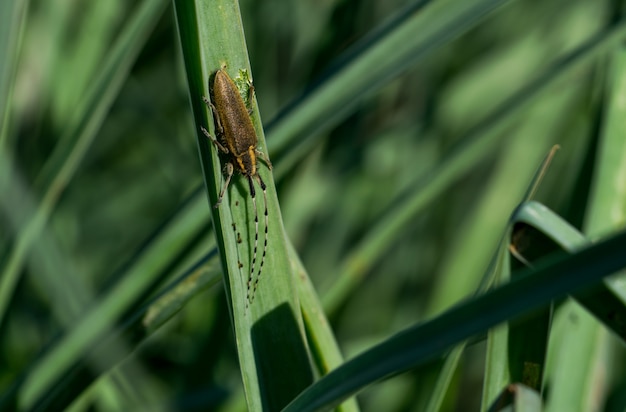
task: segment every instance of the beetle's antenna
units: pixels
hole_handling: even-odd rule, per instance
[[[261,188],[263,193],[264,203],[264,222],[265,226],[264,233],[264,245],[258,272],[255,280],[251,296],[250,297],[250,304],[252,304],[257,289],[265,259],[267,250],[268,240],[268,211],[266,190],[266,186],[262,179],[261,179],[260,175],[256,174],[256,177]],[[258,215],[256,211],[256,204],[254,204],[255,210],[255,240],[254,257],[256,258],[258,230]],[[253,260],[252,270],[254,267],[254,258]]]

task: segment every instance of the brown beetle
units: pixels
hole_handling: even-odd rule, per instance
[[[202,132],[207,136],[227,160],[224,166],[226,179],[214,207],[219,207],[235,170],[247,178],[254,210],[255,237],[252,261],[247,281],[247,305],[252,303],[258,284],[267,252],[268,216],[266,186],[258,172],[258,157],[264,160],[271,171],[272,165],[267,156],[257,148],[258,140],[250,115],[236,85],[225,70],[225,66],[215,73],[212,92],[214,104],[206,98],[202,98],[211,109],[213,114],[217,139],[210,135],[205,128],[201,127]],[[258,244],[258,228],[259,222],[256,201],[256,193],[253,180],[256,180],[263,193],[265,208],[265,235],[263,251],[257,275],[253,276],[256,263]],[[250,84],[250,96],[253,92],[253,88]]]

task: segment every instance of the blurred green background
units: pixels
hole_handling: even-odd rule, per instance
[[[508,221],[542,159],[554,143],[561,146],[536,198],[580,228],[591,174],[588,163],[594,150],[606,70],[604,55],[562,78],[497,131],[498,137],[482,147],[474,166],[434,196],[396,233],[372,266],[366,268],[344,297],[332,301],[327,297],[352,249],[416,187],[424,187],[473,128],[560,59],[607,26],[613,15],[615,1],[508,1],[456,38],[432,46],[427,55],[379,88],[362,91],[357,109],[315,134],[315,140],[277,180],[285,227],[329,312],[334,331],[347,358],[402,329],[441,312],[475,291]],[[73,307],[90,307],[123,276],[129,261],[153,239],[153,235],[202,185],[196,137],[172,4],[155,2],[154,23],[143,31],[135,55],[124,57],[129,69],[108,85],[110,103],[93,125],[93,139],[55,205],[45,230],[54,248],[40,247],[26,258],[0,326],[0,394],[7,393],[29,366],[72,327]],[[112,47],[141,4],[123,1],[24,1],[24,23],[1,147],[11,156],[25,198],[13,198],[14,204],[37,204],[48,184],[50,163],[91,104],[87,96],[110,60]],[[117,370],[127,381],[113,373],[95,384],[71,405],[75,410],[129,410],[127,405],[168,405],[177,410],[240,410],[244,409],[235,350],[222,287],[220,283],[197,294],[181,311],[156,331],[129,344],[141,342]],[[338,62],[345,62],[352,47],[388,21],[409,2],[394,0],[260,1],[242,0],[240,4],[258,102],[272,158],[272,124],[286,106],[307,97],[306,91],[331,75]],[[367,389],[358,398],[363,411],[422,411],[424,395],[415,389],[425,377],[407,373]],[[165,257],[161,275],[145,296],[136,296],[135,308],[213,246],[208,202],[183,249]],[[485,345],[479,342],[466,352],[443,410],[479,410]],[[0,219],[0,268],[6,271],[23,229],[5,213]],[[41,276],[36,268],[49,262],[36,253],[49,254],[77,276],[71,289],[62,273],[53,278]],[[123,396],[101,383],[112,380]],[[434,1],[424,7],[455,4],[451,1]]]

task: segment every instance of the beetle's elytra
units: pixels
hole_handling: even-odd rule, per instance
[[[251,264],[247,282],[247,299],[246,308],[253,301],[265,259],[267,249],[268,217],[266,186],[258,172],[258,157],[264,160],[271,171],[272,167],[268,157],[257,148],[258,140],[249,112],[234,82],[223,67],[215,73],[212,94],[213,103],[206,98],[204,100],[211,110],[213,114],[217,139],[213,138],[203,126],[201,131],[208,137],[226,160],[224,167],[226,178],[216,203],[214,207],[219,207],[235,170],[247,178],[254,210],[255,237]],[[258,245],[258,227],[259,223],[254,180],[256,180],[263,193],[265,223],[264,246],[257,274],[255,275]],[[250,93],[254,89],[250,86]]]

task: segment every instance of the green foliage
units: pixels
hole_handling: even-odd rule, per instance
[[[603,279],[625,266],[623,250],[626,215],[626,157],[623,96],[626,91],[626,23],[620,2],[471,0],[240,2],[234,0],[65,2],[5,0],[0,9],[0,410],[290,410],[323,410],[336,406],[345,411],[498,410],[623,410],[626,375],[622,367],[626,294],[619,276]],[[233,78],[244,70],[254,82],[255,94],[249,103],[261,150],[270,154],[274,170],[261,166],[259,173],[268,185],[268,254],[255,302],[246,306],[247,278],[255,227],[247,182],[236,174],[222,206],[211,208],[224,179],[221,159],[199,128],[214,130],[211,113],[203,102],[212,74],[224,64]],[[535,175],[542,159],[555,143],[561,147],[545,173]]]

